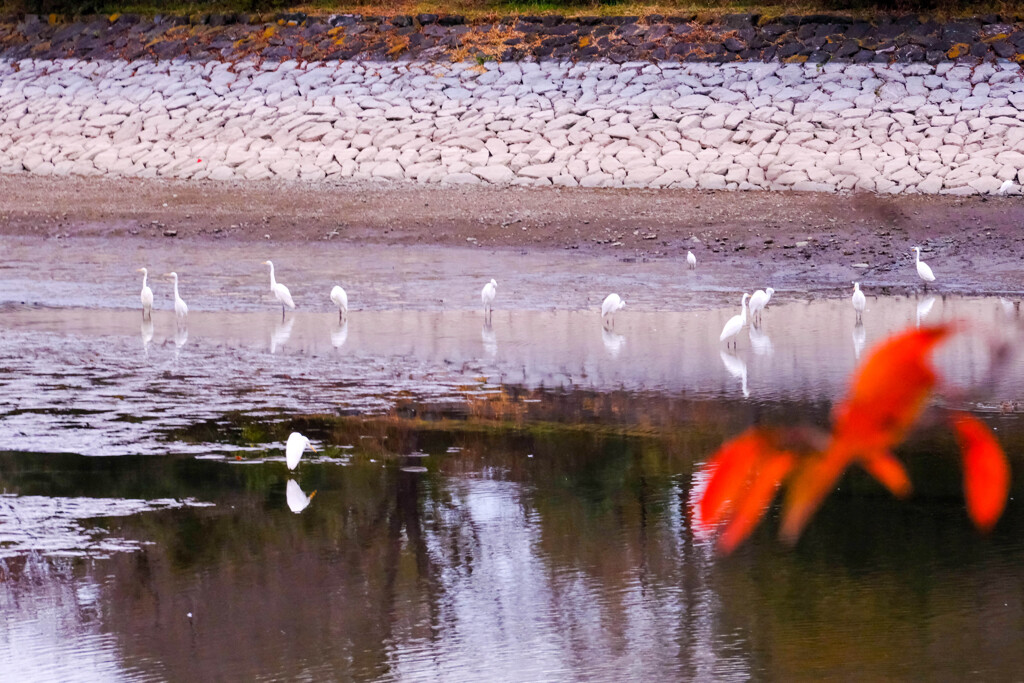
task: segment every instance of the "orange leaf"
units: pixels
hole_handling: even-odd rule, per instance
[[[780,535],[786,543],[794,544],[811,517],[850,463],[851,459],[847,452],[841,449],[834,441],[829,449],[819,456],[805,461],[789,486],[784,505]]]
[[[901,440],[919,415],[937,379],[929,355],[934,346],[947,337],[953,331],[949,325],[916,329],[893,336],[874,350],[854,378],[850,394],[837,407],[835,414],[834,436],[853,457],[867,453],[886,451]]]
[[[758,470],[745,494],[737,503],[734,515],[719,540],[719,549],[727,554],[746,538],[762,517],[784,478],[792,471],[796,461],[795,455],[786,452],[769,456]]]
[[[964,491],[968,514],[977,528],[987,532],[995,525],[1002,513],[1008,497],[1010,482],[1010,468],[1004,452],[990,430],[975,417],[958,411],[951,418],[961,450],[964,473]]]
[[[879,451],[861,458],[860,463],[864,469],[887,488],[896,498],[906,498],[912,490],[912,486],[903,464],[887,451]]]
[[[706,488],[698,504],[699,519],[705,524],[714,526],[725,517],[731,503],[737,499],[748,484],[749,478],[759,458],[770,448],[764,437],[757,428],[751,428],[739,436],[722,445],[704,467],[712,472]]]

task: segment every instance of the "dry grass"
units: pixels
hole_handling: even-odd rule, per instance
[[[886,13],[926,13],[940,19],[989,14],[1024,18],[1024,0],[981,0],[977,2],[957,2],[953,0],[892,1],[880,0],[779,0],[758,4],[747,0],[695,0],[674,2],[670,0],[575,1],[538,0],[315,0],[291,4],[286,0],[216,0],[201,2],[185,0],[0,0],[0,14],[15,12],[40,12],[43,5],[50,7],[41,13],[55,11],[69,15],[79,11],[94,13],[130,12],[144,14],[192,14],[206,12],[261,12],[292,11],[315,15],[354,13],[383,16],[402,14],[460,14],[473,21],[486,21],[497,16],[544,14],[559,14],[567,16],[601,16],[698,15],[700,21],[731,13],[755,13],[767,18],[790,14],[838,13],[857,18],[870,18]]]

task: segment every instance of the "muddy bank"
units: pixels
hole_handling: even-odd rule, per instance
[[[1018,197],[981,198],[769,193],[543,188],[428,188],[397,184],[318,185],[272,182],[220,183],[153,180],[64,179],[0,176],[0,232],[7,235],[34,235],[58,238],[81,236],[135,236],[151,240],[307,241],[335,241],[387,245],[457,245],[481,248],[568,249],[622,259],[680,258],[693,249],[701,268],[713,263],[746,264],[774,272],[817,280],[858,275],[898,283],[911,258],[909,247],[919,243],[933,264],[942,264],[939,284],[956,290],[1018,292],[1024,282],[1024,206]]]

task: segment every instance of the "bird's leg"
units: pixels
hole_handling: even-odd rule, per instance
[[[343,321],[343,314],[340,308],[339,311],[339,323],[340,325]]]

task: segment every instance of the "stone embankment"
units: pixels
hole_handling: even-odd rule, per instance
[[[1005,181],[1024,182],[1024,81],[1018,64],[798,64],[760,63],[722,64],[568,62],[514,63],[246,62],[25,60],[0,62],[0,173],[230,179],[373,179],[441,183],[478,183],[575,186],[902,192],[972,194],[997,192]]]

